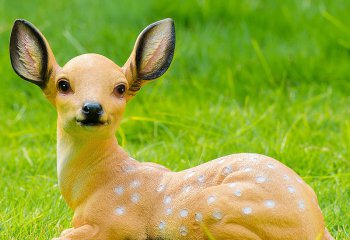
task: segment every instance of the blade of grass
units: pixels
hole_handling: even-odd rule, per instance
[[[345,24],[334,16],[329,13],[330,12],[324,11],[321,13],[323,17],[338,29],[343,32],[349,35],[350,35],[350,28]]]
[[[214,236],[210,233],[209,229],[206,227],[204,223],[201,223],[200,226],[203,231],[208,238],[210,240],[215,240]]]
[[[253,40],[252,38],[251,43],[256,54],[261,64],[269,82],[271,85],[275,85],[275,81],[270,67],[264,55],[258,42],[254,39]]]

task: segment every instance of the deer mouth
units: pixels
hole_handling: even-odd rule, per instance
[[[108,124],[108,123],[103,121],[92,119],[86,119],[82,120],[76,120],[77,124],[81,126],[93,126],[91,127],[98,126],[103,126]]]

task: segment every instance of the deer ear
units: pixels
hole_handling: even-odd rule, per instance
[[[173,58],[175,46],[175,29],[173,20],[168,18],[154,23],[143,30],[137,39],[132,53],[128,60],[123,67],[127,79],[129,83],[128,95],[133,96],[141,87],[144,84],[148,81],[159,77],[164,74],[169,67]]]
[[[50,77],[55,60],[49,45],[43,35],[30,23],[22,19],[20,20],[16,20],[12,29],[10,41],[10,53],[11,63],[14,70],[20,77],[37,85],[44,89]]]

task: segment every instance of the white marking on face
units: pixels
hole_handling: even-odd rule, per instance
[[[202,214],[200,212],[196,212],[198,213],[195,213],[195,219],[197,222],[201,222],[203,218]]]
[[[294,187],[290,186],[287,187],[287,188],[290,193],[295,193],[296,191]]]
[[[164,221],[160,221],[160,222],[158,226],[160,230],[163,230],[164,229],[166,224],[165,223]]]
[[[268,208],[274,208],[276,204],[274,200],[266,200],[264,203],[264,205]]]
[[[114,192],[118,195],[120,196],[121,195],[124,193],[124,188],[121,186],[116,186],[118,187],[114,188]]]
[[[216,200],[215,196],[212,195],[208,197],[207,201],[208,205],[209,205],[215,202]]]
[[[163,199],[164,204],[170,204],[172,200],[170,196],[165,196],[164,201]]]
[[[140,187],[141,184],[140,181],[136,180],[133,180],[130,185],[131,188],[136,188]]]
[[[165,186],[162,184],[161,184],[157,187],[156,191],[159,192],[163,192],[165,190]]]
[[[179,231],[181,236],[186,236],[188,234],[188,230],[186,226],[182,225],[181,227],[180,225]]]
[[[231,189],[232,188],[236,187],[237,184],[235,183],[228,183],[228,185]]]
[[[258,176],[257,178],[256,176],[256,183],[263,183],[267,180],[266,177],[262,176]]]
[[[223,176],[227,176],[231,173],[233,172],[232,167],[231,166],[227,166],[223,169],[222,174]]]
[[[166,211],[166,215],[171,215],[173,211],[171,208],[167,208]]]
[[[120,216],[124,214],[125,212],[125,207],[124,206],[120,206],[115,209],[115,214]]]
[[[252,213],[252,208],[250,207],[244,207],[242,210],[242,212],[246,215],[248,215]]]
[[[190,192],[191,188],[192,189],[191,185],[188,185],[183,188],[183,192],[187,193]]]
[[[134,203],[135,203],[139,202],[140,198],[140,194],[136,193],[133,193],[131,197],[131,201]]]
[[[204,175],[200,175],[198,178],[198,180],[200,183],[204,183],[205,181],[205,176]]]
[[[217,220],[221,220],[223,216],[221,211],[219,210],[215,210],[213,213],[213,218]]]
[[[188,216],[188,210],[187,209],[184,209],[180,210],[180,215],[183,219],[184,218]]]

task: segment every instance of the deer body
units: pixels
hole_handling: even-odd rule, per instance
[[[168,19],[152,24],[142,32],[136,42],[135,47],[128,61],[121,68],[110,60],[98,54],[86,54],[74,58],[61,68],[56,62],[52,52],[44,36],[31,24],[23,20],[17,20],[12,31],[10,48],[11,62],[15,71],[23,78],[41,87],[49,101],[55,106],[58,112],[57,131],[57,168],[59,184],[62,195],[69,206],[74,210],[73,227],[62,232],[59,240],[96,239],[100,240],[117,239],[143,240],[208,239],[212,236],[216,239],[332,239],[325,227],[323,217],[313,190],[306,184],[290,169],[274,159],[256,154],[236,154],[220,158],[182,172],[173,172],[160,165],[152,163],[141,163],[128,156],[118,144],[114,134],[118,127],[127,103],[147,81],[161,76],[168,68],[173,56],[175,40],[173,20]]]
[[[84,232],[84,239],[133,239],[137,240],[152,239],[207,239],[200,224],[204,224],[216,239],[301,239],[294,236],[310,236],[303,239],[322,239],[325,229],[321,212],[318,206],[315,194],[292,170],[275,160],[261,155],[253,154],[237,154],[223,157],[182,172],[172,172],[157,164],[140,163],[130,157],[119,147],[115,145],[114,151],[96,164],[88,171],[84,168],[76,172],[77,167],[72,169],[72,177],[60,179],[60,186],[65,190],[65,183],[70,188],[79,189],[77,193],[66,193],[63,189],[62,193],[67,202],[75,212],[73,223],[75,229],[90,226],[89,231]],[[75,159],[80,162],[86,162],[86,156],[91,154],[91,159],[95,160],[95,150],[82,155],[85,159]],[[103,152],[111,151],[99,146],[95,146]],[[84,175],[79,179],[80,173]]]

